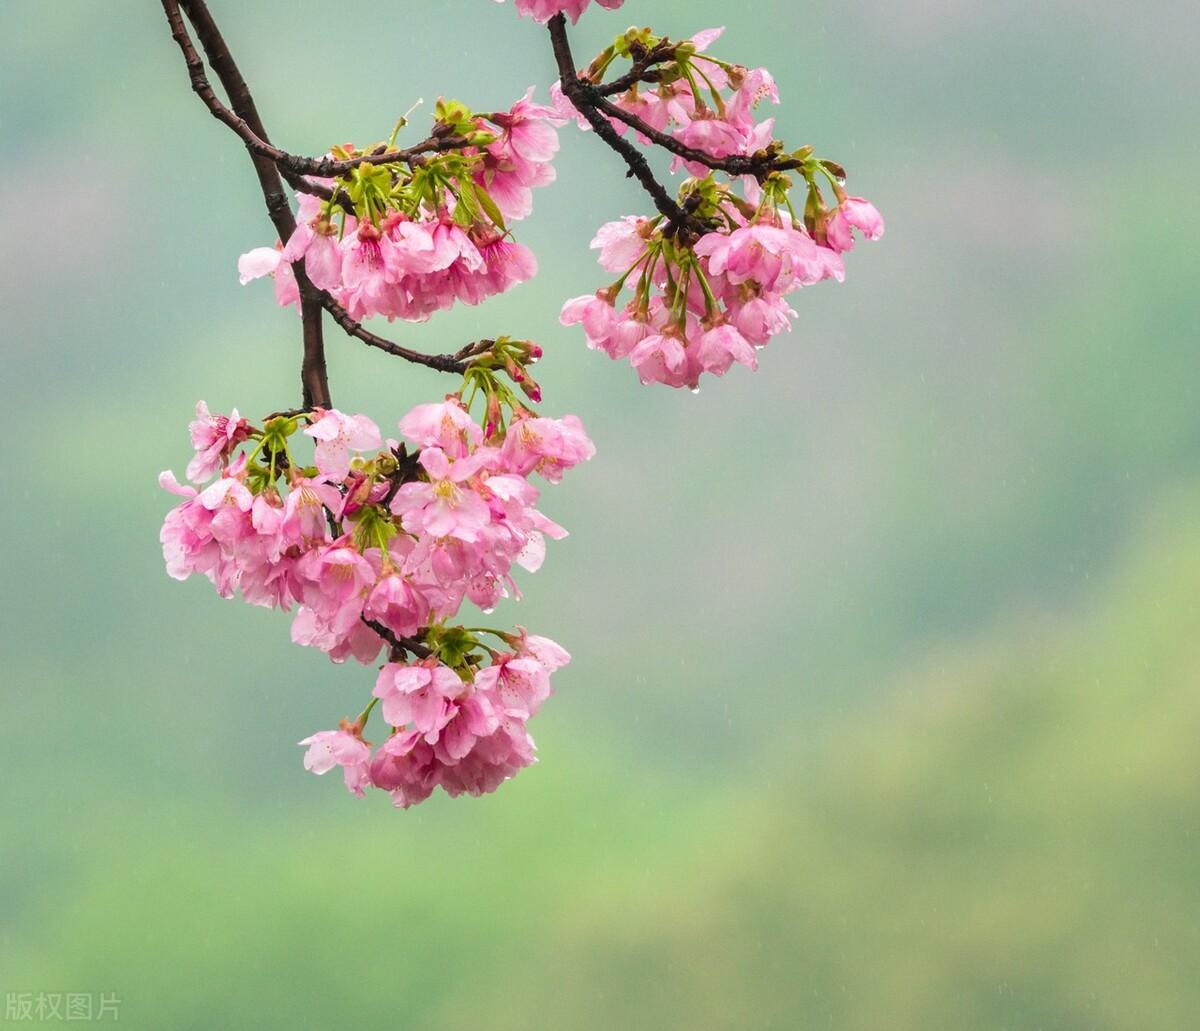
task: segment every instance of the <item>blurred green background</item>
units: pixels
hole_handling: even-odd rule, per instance
[[[534,729],[543,762],[485,800],[438,798],[406,814],[304,773],[296,740],[361,708],[373,674],[289,645],[287,617],[218,600],[206,582],[173,583],[160,566],[158,470],[187,463],[186,423],[197,398],[252,415],[297,403],[298,329],[264,285],[237,286],[237,253],[273,240],[244,150],[197,104],[156,3],[8,0],[0,8],[0,145],[10,177],[2,267],[5,439],[0,810],[0,992],[114,992],[130,1028],[305,1027],[496,1028],[1178,1029],[1194,1027],[1200,1007],[1197,836],[1200,813],[1200,438],[1196,182],[1200,23],[1191,2],[901,2],[827,3],[630,0],[620,12],[589,14],[573,35],[580,64],[635,19],[674,36],[728,23],[718,53],[777,74],[780,135],[840,161],[889,220],[885,241],[852,254],[848,281],[799,294],[797,329],[764,352],[762,371],[709,382],[700,395],[645,388],[556,323],[559,303],[602,282],[587,243],[599,222],[648,207],[613,155],[589,137],[565,132],[557,184],[541,193],[519,236],[543,259],[540,278],[491,303],[391,332],[430,351],[501,331],[542,341],[546,411],[580,413],[600,451],[543,505],[573,531],[502,617],[558,639],[575,655]],[[418,96],[499,108],[554,75],[543,30],[490,3],[212,3],[277,142],[300,152],[380,138]],[[404,366],[328,331],[335,402],[388,423],[450,387],[437,374]]]

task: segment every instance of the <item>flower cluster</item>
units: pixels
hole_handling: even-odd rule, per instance
[[[774,118],[756,121],[755,111],[764,99],[778,104],[778,91],[770,72],[731,64],[705,52],[723,30],[706,30],[679,44],[633,28],[604,50],[582,75],[597,84],[619,56],[654,65],[651,83],[636,81],[612,102],[638,122],[633,131],[641,144],[660,143],[646,133],[669,135],[679,146],[672,168],[687,170],[678,201],[686,220],[629,216],[601,227],[592,243],[602,267],[618,278],[595,293],[567,300],[559,319],[566,325],[582,324],[589,346],[631,363],[642,382],[697,389],[701,374],[724,375],[734,362],[756,368],[756,351],[790,326],[796,314],[786,299],[794,290],[829,279],[844,279],[843,253],[854,247],[854,228],[873,241],[883,235],[883,220],[871,203],[845,193],[845,173],[837,162],[816,158],[809,146],[785,156],[782,144],[773,139]],[[560,90],[553,90],[556,108],[588,127]],[[790,194],[797,180],[803,183],[804,201],[794,205]],[[613,115],[607,116],[618,133],[630,127]],[[833,205],[828,205],[823,188],[833,193]]]
[[[776,174],[761,191],[751,179],[746,192],[761,195],[758,205],[751,205],[730,190],[719,188],[711,177],[691,186],[717,198],[700,206],[717,214],[723,224],[689,245],[664,231],[663,219],[631,217],[602,226],[593,242],[602,267],[620,278],[595,293],[567,300],[559,319],[565,325],[582,324],[589,347],[601,350],[614,359],[628,359],[643,384],[658,383],[696,390],[702,373],[722,375],[736,362],[756,369],[756,351],[789,327],[795,314],[785,298],[795,290],[830,278],[840,281],[845,277],[841,253],[853,246],[852,227],[874,240],[882,234],[884,224],[872,205],[859,198],[843,197],[835,212],[822,211],[821,229],[815,233],[767,200],[786,188],[786,177]],[[617,304],[623,290],[632,281],[633,295],[625,304]]]
[[[496,368],[522,370],[541,350],[526,342],[500,340],[465,370],[463,388],[441,402],[417,405],[398,424],[405,443],[385,439],[368,417],[323,409],[269,417],[259,429],[237,415],[213,415],[201,401],[190,430],[196,454],[188,466],[188,485],[164,471],[159,483],[184,500],[167,515],[160,535],[168,573],[179,580],[199,572],[226,598],[236,595],[253,604],[294,611],[292,640],[325,652],[332,660],[374,663],[385,649],[389,660],[375,688],[393,735],[368,765],[361,734],[372,703],[357,722],[310,737],[306,765],[318,773],[339,764],[356,794],[367,782],[388,788],[400,806],[420,800],[439,784],[451,793],[490,791],[533,758],[525,723],[549,692],[549,673],[566,663],[567,654],[549,641],[525,634],[448,625],[466,600],[489,612],[503,596],[519,596],[511,568],[539,569],[548,538],[560,539],[566,532],[535,508],[540,493],[531,476],[557,484],[566,470],[593,456],[594,448],[576,417],[546,418],[531,412],[497,377]],[[302,464],[294,450],[305,435],[314,444],[312,465]],[[480,634],[498,637],[509,653],[483,645]],[[470,412],[481,401],[482,425]]]
[[[519,14],[541,23],[548,22],[555,14],[564,13],[575,23],[590,4],[591,0],[516,0],[516,7]],[[602,7],[609,10],[614,10],[622,6],[624,0],[595,0]],[[502,4],[505,0],[494,0]]]
[[[303,740],[305,768],[320,775],[340,766],[347,789],[361,798],[368,786],[388,791],[395,806],[405,808],[425,800],[439,786],[453,797],[489,793],[534,761],[535,746],[526,724],[550,693],[550,674],[570,662],[568,653],[551,640],[520,631],[505,638],[513,651],[492,653],[489,665],[468,665],[456,670],[433,656],[410,663],[388,662],[380,670],[369,707],[357,721],[344,720],[337,730],[320,731]],[[373,752],[362,734],[370,712],[378,703],[390,731],[386,741]]]
[[[377,148],[336,147],[330,156],[338,161],[396,152],[395,162],[375,160],[358,164],[344,178],[309,180],[332,195],[326,200],[312,193],[300,193],[297,227],[286,244],[256,248],[242,255],[237,265],[242,284],[267,274],[274,276],[277,301],[282,305],[297,304],[299,295],[291,264],[303,259],[305,271],[316,287],[330,292],[357,320],[376,315],[417,322],[459,301],[472,306],[534,276],[537,262],[528,248],[510,238],[507,223],[530,215],[533,189],[553,182],[560,119],[552,109],[532,102],[532,87],[509,111],[480,115],[453,101],[438,101],[431,147],[436,151],[401,158],[392,141]]]
[[[780,96],[773,76],[764,68],[747,69],[705,53],[724,32],[723,28],[704,30],[677,44],[646,29],[631,29],[618,38],[597,57],[583,74],[588,80],[599,82],[616,59],[636,55],[661,54],[670,56],[657,64],[652,84],[636,82],[612,100],[616,107],[641,120],[649,129],[668,134],[685,146],[694,148],[711,157],[749,156],[771,145],[775,118],[756,121],[756,113],[764,99],[778,105]],[[553,105],[563,119],[572,118],[585,131],[591,127],[563,93],[559,83],[550,88]],[[677,154],[673,158],[672,172],[683,166],[692,176],[703,177],[708,173],[708,166]],[[609,116],[614,129],[621,134],[631,131],[625,122]],[[647,145],[653,141],[641,130],[633,130],[640,143]]]

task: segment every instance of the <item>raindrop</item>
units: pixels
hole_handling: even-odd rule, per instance
[[[845,187],[847,181],[845,176],[836,176],[835,179],[839,187]]]
[[[688,389],[694,395],[698,395],[701,389],[697,386],[693,386]]]

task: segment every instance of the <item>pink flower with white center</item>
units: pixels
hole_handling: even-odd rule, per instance
[[[501,460],[506,469],[525,477],[537,470],[548,482],[561,482],[563,472],[595,456],[595,446],[588,437],[580,420],[571,414],[559,419],[532,417],[517,417],[511,421],[501,451]]]
[[[420,447],[440,447],[449,457],[458,458],[466,454],[468,446],[481,444],[483,435],[480,427],[454,396],[443,402],[421,404],[416,406],[399,421],[399,429],[406,438]]]
[[[468,686],[454,670],[433,660],[429,660],[413,665],[388,663],[381,670],[372,693],[381,700],[384,719],[393,727],[404,728],[410,725],[426,737],[430,744],[436,743],[440,730],[450,721],[455,711],[453,703],[468,690]]]
[[[316,440],[315,461],[318,469],[322,475],[337,483],[344,480],[350,472],[350,451],[362,452],[379,450],[382,446],[382,439],[378,426],[365,415],[346,415],[334,409],[329,410],[317,409],[318,418],[302,432]]]
[[[351,635],[367,627],[360,621],[368,592],[376,580],[375,568],[354,548],[346,545],[347,537],[321,550],[306,552],[297,564],[296,574],[300,581],[305,609],[311,610],[315,623],[311,643],[323,650],[337,649]],[[293,637],[299,631],[293,626]]]
[[[478,541],[480,532],[490,519],[488,506],[466,481],[478,473],[485,463],[494,459],[496,452],[481,448],[471,455],[452,462],[440,447],[429,447],[421,452],[419,461],[429,478],[429,482],[409,482],[401,485],[391,503],[392,514],[401,516],[403,528],[410,533],[424,533],[435,537],[452,536],[468,542]]]
[[[345,729],[320,731],[298,743],[308,748],[303,761],[305,769],[319,775],[325,774],[336,766],[342,767],[346,786],[350,792],[363,798],[364,789],[370,782],[370,749],[360,738]]]
[[[362,595],[365,589],[375,583],[375,572],[368,561],[354,548],[337,543],[319,552],[312,553],[313,563],[305,572],[310,577],[315,590],[311,595],[317,595],[330,607],[338,607]]]
[[[248,438],[248,422],[239,416],[236,408],[230,416],[212,415],[204,401],[198,401],[196,408],[196,418],[189,425],[191,441],[196,454],[189,463],[186,472],[187,478],[194,483],[205,483],[218,471],[237,445]]]

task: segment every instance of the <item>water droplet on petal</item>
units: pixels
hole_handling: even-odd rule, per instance
[[[693,386],[689,388],[689,392],[694,395],[698,395],[700,391],[699,386]]]

